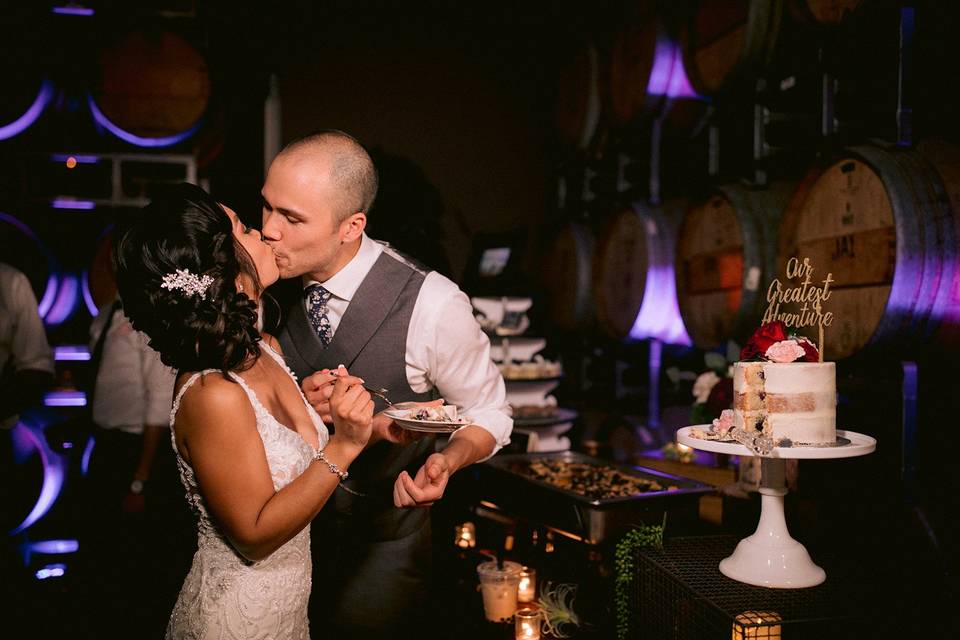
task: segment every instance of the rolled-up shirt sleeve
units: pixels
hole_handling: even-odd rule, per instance
[[[414,391],[423,392],[435,387],[447,404],[455,405],[475,424],[490,433],[496,442],[492,455],[510,442],[513,423],[506,397],[505,385],[501,374],[491,357],[489,340],[474,317],[470,300],[455,284],[439,274],[430,273],[425,280],[412,317],[407,346],[407,377]]]

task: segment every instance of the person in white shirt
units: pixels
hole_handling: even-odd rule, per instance
[[[53,382],[54,360],[38,310],[38,304],[27,278],[22,272],[4,263],[0,263],[0,429],[11,429],[16,423],[19,412],[40,402],[43,393]]]
[[[391,402],[444,400],[472,418],[472,424],[459,429],[439,453],[432,438],[415,439],[381,412],[386,405],[378,399],[372,440],[377,442],[358,458],[345,488],[321,514],[322,525],[313,531],[332,530],[338,546],[331,548],[329,533],[315,542],[324,545],[323,566],[315,564],[311,617],[316,625],[331,626],[338,637],[399,637],[424,630],[416,625],[417,613],[425,611],[429,570],[429,505],[442,498],[450,475],[491,455],[508,443],[512,428],[503,379],[491,358],[489,341],[475,320],[469,298],[448,278],[427,270],[365,234],[366,217],[376,195],[377,175],[369,155],[355,139],[340,131],[324,131],[290,143],[272,162],[263,189],[263,237],[273,249],[282,278],[297,279],[288,295],[278,292],[283,314],[279,336],[289,367],[299,376],[304,393],[321,416],[328,414],[333,369],[342,364],[371,388],[387,388]]]

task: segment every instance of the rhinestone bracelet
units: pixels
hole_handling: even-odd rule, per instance
[[[349,475],[349,473],[340,469],[338,465],[327,459],[322,449],[315,451],[314,460],[318,460],[324,462],[329,468],[330,472],[338,476],[341,482],[347,479]]]

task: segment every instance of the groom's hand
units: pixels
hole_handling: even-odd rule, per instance
[[[402,471],[395,482],[394,491],[394,503],[398,508],[421,507],[431,506],[434,502],[442,497],[450,475],[450,466],[442,453],[433,453],[426,461],[413,479],[406,471]]]
[[[329,369],[323,369],[307,377],[302,381],[301,386],[303,393],[325,424],[332,424],[332,417],[330,409],[330,399],[337,379]]]

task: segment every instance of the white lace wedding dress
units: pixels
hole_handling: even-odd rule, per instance
[[[198,516],[198,549],[181,590],[166,631],[167,640],[198,639],[208,640],[309,639],[307,608],[311,585],[310,533],[309,526],[264,560],[252,563],[236,552],[213,521],[199,492],[193,469],[177,452],[178,465],[188,500]],[[259,401],[255,394],[239,376],[230,374],[245,391],[255,411],[257,428],[265,449],[274,487],[278,491],[305,471],[313,458],[314,450],[299,434],[279,423]],[[304,403],[317,431],[321,449],[329,438],[327,428],[304,398]],[[171,412],[171,439],[176,450],[173,429],[174,419],[183,395],[199,377],[199,373],[193,375],[179,390]],[[261,341],[261,349],[282,364],[296,384],[295,378],[278,354]],[[218,369],[201,372],[221,375]]]

